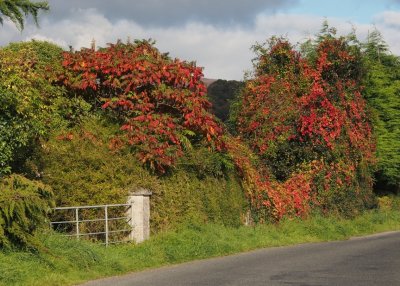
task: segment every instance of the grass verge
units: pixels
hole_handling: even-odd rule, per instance
[[[204,258],[227,255],[259,248],[289,245],[310,242],[347,239],[352,236],[358,236],[392,230],[400,230],[400,210],[393,210],[379,211],[375,210],[364,213],[353,220],[315,216],[307,220],[287,220],[277,225],[261,225],[254,227],[248,227],[230,228],[215,224],[203,225],[187,225],[175,231],[158,235],[139,245],[123,245],[108,247],[61,237],[53,234],[46,234],[41,237],[48,251],[38,254],[23,252],[8,252],[0,251],[0,285],[53,285],[72,285],[81,283],[88,280],[135,271]]]

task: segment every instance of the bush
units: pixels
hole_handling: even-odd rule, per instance
[[[209,175],[199,177],[197,173],[184,170],[177,170],[170,175],[160,178],[159,183],[159,188],[153,190],[152,205],[152,224],[155,230],[173,229],[181,224],[202,223],[218,223],[230,226],[238,226],[242,224],[242,216],[247,205],[245,197],[238,178],[232,173],[226,176],[216,177]]]
[[[400,198],[399,196],[389,195],[387,196],[382,196],[377,199],[378,203],[378,208],[382,211],[386,212],[391,211],[399,211],[400,209]]]
[[[15,247],[19,248],[32,249],[40,248],[40,242],[36,239],[35,235],[37,231],[47,224],[47,214],[51,211],[51,207],[53,207],[52,194],[51,190],[46,186],[39,182],[29,180],[19,175],[14,175],[1,179],[0,184],[0,246],[4,248],[10,248]]]
[[[151,182],[150,177],[147,172],[139,167],[134,156],[122,150],[114,153],[109,147],[109,142],[115,131],[115,127],[96,117],[87,119],[79,126],[52,134],[49,140],[42,143],[43,149],[37,155],[36,163],[38,164],[35,168],[39,170],[44,182],[52,187],[55,195],[55,200],[58,206],[91,205],[117,203],[124,203],[129,188],[137,182],[137,178],[143,177],[140,181],[146,188]]]

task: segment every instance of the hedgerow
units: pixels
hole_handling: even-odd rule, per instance
[[[44,148],[35,155],[37,167],[41,172],[43,182],[52,187],[54,192],[54,198],[58,206],[92,205],[118,203],[126,203],[129,192],[141,188],[149,189],[153,193],[151,199],[151,223],[152,231],[156,232],[175,228],[179,225],[190,221],[203,222],[216,222],[232,226],[240,225],[247,204],[241,188],[240,181],[236,175],[231,160],[218,152],[211,152],[206,147],[194,146],[176,161],[175,167],[162,175],[147,168],[137,158],[128,146],[117,149],[110,148],[110,141],[118,131],[118,124],[111,123],[100,116],[93,116],[85,119],[80,125],[59,131],[43,144]],[[56,219],[66,218],[70,214],[58,213]]]

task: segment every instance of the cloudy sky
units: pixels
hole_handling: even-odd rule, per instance
[[[171,56],[190,61],[196,61],[198,66],[204,67],[205,77],[241,80],[245,71],[251,69],[251,61],[253,54],[249,48],[257,42],[263,42],[272,35],[285,35],[294,43],[310,38],[318,32],[324,19],[337,28],[340,34],[345,34],[355,28],[359,38],[363,40],[369,32],[376,28],[381,32],[394,54],[400,55],[400,0],[246,0],[101,0],[49,0],[51,12],[40,14],[40,29],[29,21],[21,34],[12,23],[5,21],[3,27],[0,27],[0,45],[5,45],[13,41],[36,39],[52,41],[66,48],[71,45],[76,49],[89,46],[93,38],[98,46],[103,46],[118,39],[154,39],[159,50],[163,52],[170,52]]]

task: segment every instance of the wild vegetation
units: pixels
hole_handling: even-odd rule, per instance
[[[237,226],[241,224],[241,216],[247,204],[231,159],[223,151],[222,128],[207,109],[210,105],[205,97],[205,88],[200,79],[200,69],[189,63],[173,60],[162,54],[149,41],[139,41],[133,44],[118,43],[114,46],[96,51],[92,49],[75,52],[64,52],[59,48],[49,43],[33,41],[26,43],[12,44],[2,49],[1,87],[6,91],[1,94],[2,106],[1,120],[2,124],[0,141],[2,149],[1,170],[2,180],[11,180],[15,173],[22,175],[33,184],[43,184],[55,194],[46,198],[48,205],[84,205],[125,202],[128,191],[137,187],[144,187],[153,191],[152,206],[152,228],[154,232],[175,228],[183,222],[192,220]],[[99,55],[108,59],[97,71],[104,82],[95,80],[96,87],[84,84],[80,69]],[[16,218],[24,217],[26,210],[22,208],[11,208]],[[108,72],[119,56],[127,61]],[[134,70],[144,81],[136,82],[137,78],[125,79]],[[13,240],[18,247],[38,247]],[[153,72],[158,74],[159,78],[146,82]],[[140,74],[147,67],[147,73]],[[78,64],[73,64],[75,56]],[[124,92],[129,85],[131,90]],[[144,66],[136,70],[137,65]],[[89,78],[93,76],[83,72]],[[124,86],[117,87],[117,82]],[[121,74],[123,68],[128,69]]]
[[[84,205],[125,202],[129,190],[139,187],[149,188],[153,193],[151,227],[156,243],[160,240],[175,244],[190,231],[189,239],[198,234],[194,229],[207,233],[220,228],[223,237],[244,232],[244,238],[254,242],[237,247],[223,243],[209,253],[168,260],[178,248],[162,252],[166,256],[151,266],[270,245],[256,242],[269,233],[266,229],[276,227],[321,219],[326,222],[358,217],[382,222],[384,206],[396,217],[397,199],[377,198],[372,186],[386,193],[397,193],[399,186],[398,57],[390,55],[378,33],[372,34],[366,43],[360,43],[354,35],[336,36],[335,30],[324,24],[323,31],[313,40],[294,47],[287,39],[275,37],[253,47],[255,53],[254,70],[243,83],[217,81],[222,91],[229,90],[229,97],[210,99],[221,109],[214,109],[220,120],[213,113],[202,78],[202,70],[193,63],[171,58],[157,49],[151,40],[111,44],[105,47],[84,48],[78,51],[64,51],[56,45],[39,41],[11,44],[0,49],[0,243],[4,256],[19,248],[15,257],[37,255],[48,268],[57,268],[52,252],[62,251],[50,242],[71,244],[51,235],[39,236],[48,232],[48,219],[55,215],[50,211],[53,206]],[[113,261],[99,258],[104,251],[77,243],[88,253],[87,267],[92,267],[93,261],[106,264]],[[245,223],[264,230],[254,237],[241,227]],[[216,85],[208,87],[211,94],[220,93]],[[380,212],[366,211],[379,206]],[[398,224],[390,223],[390,227],[398,228]],[[345,235],[358,234],[349,230]],[[189,243],[185,247],[199,247]],[[133,252],[141,250],[135,246]]]

